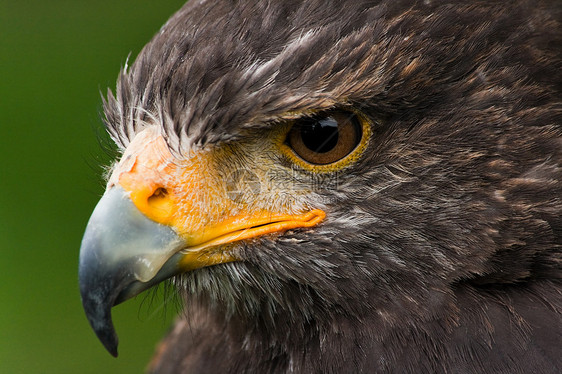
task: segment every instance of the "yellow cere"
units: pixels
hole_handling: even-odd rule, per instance
[[[279,234],[291,229],[313,227],[320,223],[325,217],[326,213],[304,203],[306,192],[295,189],[294,193],[286,194],[291,200],[284,198],[279,194],[289,186],[272,183],[267,173],[281,166],[270,155],[277,150],[270,136],[260,137],[218,146],[195,152],[188,157],[178,159],[171,154],[161,134],[154,128],[147,128],[135,136],[110,178],[108,187],[118,184],[126,191],[134,204],[145,216],[158,223],[172,227],[185,242],[185,247],[182,251],[181,266],[186,270],[238,260],[229,243],[250,239],[269,234]],[[245,172],[254,177],[257,184],[257,190],[252,190],[251,180],[229,181],[238,172]]]

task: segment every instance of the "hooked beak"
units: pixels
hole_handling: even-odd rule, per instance
[[[79,267],[80,290],[84,309],[91,326],[102,343],[112,355],[117,356],[118,339],[111,318],[111,308],[179,272],[179,250],[185,247],[185,242],[168,226],[159,224],[145,217],[136,207],[122,188],[114,187],[107,191],[97,205],[89,221],[83,238],[80,252]]]

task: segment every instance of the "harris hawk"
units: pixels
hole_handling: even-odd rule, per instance
[[[92,214],[81,245],[79,273],[82,302],[91,326],[109,352],[117,356],[117,338],[111,319],[111,308],[161,282],[172,282],[184,301],[184,311],[158,349],[149,369],[152,373],[558,373],[562,371],[562,63],[561,6],[559,1],[449,1],[191,0],[172,17],[119,76],[116,92],[104,99],[105,126],[123,155],[110,169],[106,191]]]

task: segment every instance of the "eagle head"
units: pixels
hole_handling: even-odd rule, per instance
[[[104,100],[105,123],[122,156],[111,166],[106,189],[87,226],[80,253],[80,289],[88,320],[105,347],[116,356],[117,342],[110,308],[165,280],[170,280],[185,300],[186,315],[180,321],[168,359],[177,357],[177,367],[220,373],[227,360],[238,372],[306,372],[318,364],[321,372],[343,372],[347,361],[352,372],[405,371],[454,371],[498,361],[510,365],[521,360],[541,323],[530,312],[534,304],[551,324],[559,317],[562,222],[562,134],[560,116],[561,73],[559,8],[553,1],[530,7],[524,0],[508,7],[496,2],[468,4],[443,1],[191,1],[169,20],[118,78],[117,90]],[[493,355],[504,344],[505,360]]]

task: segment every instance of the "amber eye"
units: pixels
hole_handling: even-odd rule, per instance
[[[287,137],[287,144],[300,158],[309,163],[319,165],[324,165],[333,163],[342,159],[351,153],[357,146],[361,140],[362,136],[362,128],[359,118],[354,113],[342,111],[332,111],[318,116],[298,120],[291,129]]]

